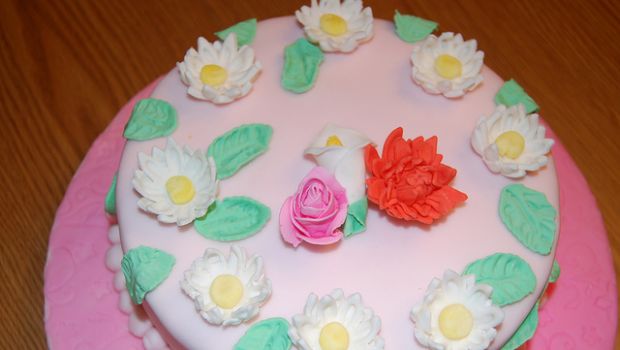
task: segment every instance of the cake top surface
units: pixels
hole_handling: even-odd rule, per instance
[[[309,293],[325,295],[340,287],[347,295],[359,292],[365,303],[382,319],[381,334],[389,348],[420,348],[414,337],[409,314],[412,306],[424,297],[425,290],[433,277],[441,277],[448,268],[460,273],[472,262],[499,252],[517,255],[530,264],[536,279],[535,290],[521,301],[504,307],[505,317],[492,346],[506,342],[531,309],[545,286],[553,260],[555,239],[549,255],[541,255],[526,248],[507,230],[498,213],[500,194],[505,185],[519,183],[545,194],[552,206],[558,209],[558,192],[553,161],[541,171],[516,180],[490,172],[470,145],[470,137],[480,117],[495,112],[494,97],[504,82],[495,73],[483,66],[481,85],[461,98],[449,99],[441,95],[431,95],[412,82],[410,58],[413,46],[398,39],[390,22],[374,20],[374,38],[349,54],[326,54],[314,87],[302,94],[291,93],[281,87],[284,48],[305,35],[292,17],[260,21],[252,47],[263,68],[249,94],[229,104],[208,103],[189,96],[176,68],[163,78],[151,97],[167,101],[177,112],[179,124],[171,136],[177,144],[205,151],[217,137],[240,125],[254,123],[268,125],[274,130],[268,150],[229,178],[220,180],[218,198],[248,196],[270,208],[271,218],[259,233],[235,243],[250,254],[259,254],[274,291],[252,323],[272,317],[290,318],[302,312]],[[299,182],[314,168],[314,161],[303,153],[325,126],[330,124],[353,129],[365,135],[381,149],[385,139],[395,128],[402,127],[406,138],[438,136],[437,153],[443,154],[443,162],[458,171],[451,185],[468,196],[467,201],[445,217],[429,225],[399,221],[388,216],[375,205],[370,205],[366,231],[330,245],[301,245],[295,248],[285,242],[280,235],[278,215],[285,200],[298,189]],[[220,327],[207,324],[195,310],[192,300],[183,294],[180,285],[184,273],[207,248],[215,248],[227,253],[232,244],[208,239],[197,233],[192,225],[182,226],[161,223],[136,205],[140,197],[131,182],[138,168],[138,153],[151,154],[153,147],[166,148],[166,137],[142,142],[128,141],[118,174],[117,209],[123,248],[126,252],[141,246],[153,247],[174,256],[176,263],[161,285],[146,295],[148,306],[177,342],[188,348],[201,348],[217,339],[217,348],[232,348],[249,326]]]

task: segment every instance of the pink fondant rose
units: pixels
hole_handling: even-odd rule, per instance
[[[280,231],[284,240],[296,247],[303,241],[313,244],[324,245],[330,244],[338,241],[342,238],[343,234],[340,228],[346,220],[348,204],[345,190],[328,170],[321,167],[316,167],[301,181],[297,193],[287,199],[280,211]]]

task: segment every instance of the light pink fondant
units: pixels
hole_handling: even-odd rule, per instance
[[[301,311],[309,291],[325,294],[335,287],[362,292],[365,300],[383,319],[382,333],[389,348],[414,348],[413,333],[407,315],[410,307],[422,294],[431,277],[440,275],[444,268],[460,269],[475,256],[480,257],[499,250],[517,252],[532,264],[539,281],[545,281],[550,259],[541,258],[514,243],[506,231],[480,240],[482,227],[471,217],[471,227],[463,224],[469,214],[484,207],[494,214],[492,190],[510,181],[498,176],[490,176],[480,159],[473,157],[465,134],[449,138],[444,136],[459,129],[472,127],[479,109],[490,110],[494,91],[502,81],[486,68],[484,85],[460,101],[452,102],[425,94],[411,86],[406,58],[410,49],[392,39],[388,23],[377,23],[377,37],[351,55],[328,55],[316,87],[305,96],[292,96],[282,92],[277,85],[280,61],[277,49],[298,35],[291,19],[278,19],[260,23],[257,41],[257,56],[266,68],[251,95],[231,105],[235,113],[224,118],[213,111],[225,113],[227,109],[196,102],[176,91],[178,78],[174,71],[155,93],[172,92],[182,119],[181,128],[174,136],[191,144],[206,144],[215,136],[243,122],[281,119],[285,125],[276,127],[270,151],[223,184],[222,195],[253,195],[267,183],[257,183],[256,172],[269,170],[279,184],[272,196],[256,196],[274,211],[295,188],[296,183],[312,166],[311,162],[298,159],[313,136],[309,124],[318,132],[326,120],[333,119],[343,125],[355,122],[354,126],[379,142],[396,124],[407,126],[409,136],[439,134],[442,153],[459,172],[455,185],[469,187],[477,176],[488,182],[489,190],[467,191],[471,198],[464,207],[430,229],[419,226],[403,226],[380,215],[374,207],[370,209],[369,230],[332,249],[290,249],[280,240],[275,219],[259,234],[240,243],[247,249],[264,256],[267,276],[273,281],[274,295],[261,311],[260,318],[279,316],[288,318]],[[151,95],[152,85],[133,99],[96,141],[75,176],[58,211],[51,235],[45,277],[46,327],[51,349],[140,349],[140,341],[127,332],[127,317],[117,310],[118,296],[112,285],[113,274],[104,267],[109,222],[103,212],[103,200],[118,161],[123,143],[122,128],[136,99]],[[541,325],[532,343],[532,349],[612,349],[617,319],[615,276],[602,220],[584,179],[559,142],[553,152],[560,180],[561,230],[557,257],[562,267],[562,275],[540,314]],[[230,348],[248,326],[225,329],[210,326],[202,321],[178,287],[179,276],[207,246],[222,247],[226,245],[208,241],[193,232],[172,232],[173,239],[166,239],[171,230],[139,211],[135,204],[137,198],[129,184],[137,149],[149,150],[155,142],[130,145],[125,156],[127,166],[120,179],[119,210],[125,214],[124,245],[126,250],[141,241],[177,253],[184,248],[186,254],[177,254],[177,266],[165,284],[147,296],[147,311],[160,317],[154,323],[171,331],[183,342],[198,329],[201,339],[217,343],[216,349]],[[329,115],[316,114],[316,109],[326,112],[325,105],[315,105],[314,101],[332,101],[337,97],[321,94],[320,87],[336,83],[336,89],[346,83],[329,78],[339,71],[353,73],[351,65],[359,63],[375,44],[384,55],[380,61],[393,66],[365,72],[370,83],[388,72],[392,73],[392,84],[385,93],[378,87],[372,100],[360,85],[359,97],[343,93],[344,103],[332,105]],[[305,107],[293,113],[280,105],[269,113],[254,107],[270,91],[277,97],[287,96],[286,107],[302,103]],[[514,305],[507,308],[508,318],[500,333],[500,340],[508,337],[505,328],[515,327],[527,306]],[[204,130],[192,132],[192,128],[206,117],[223,123],[210,132]],[[374,105],[387,95],[400,96],[403,100],[389,108]],[[526,185],[540,190],[542,173],[525,179]],[[502,227],[496,215],[487,213],[485,227]],[[388,302],[402,304],[401,308],[385,309]],[[279,173],[268,168],[280,162]],[[430,117],[435,127],[420,122]],[[533,303],[533,295],[521,304]],[[490,198],[487,205],[479,204],[485,198]],[[457,253],[466,249],[469,256]]]
[[[273,284],[273,295],[261,309],[258,319],[277,316],[289,318],[301,311],[309,293],[322,295],[340,287],[347,293],[361,292],[366,303],[382,320],[382,335],[390,349],[418,349],[408,311],[421,298],[428,283],[447,269],[462,271],[468,263],[497,252],[518,254],[531,265],[538,281],[535,292],[516,304],[505,307],[506,316],[493,346],[504,343],[523,320],[541,293],[550,271],[555,250],[548,256],[539,255],[527,249],[506,230],[498,215],[500,189],[514,181],[490,172],[470,146],[470,136],[479,117],[494,111],[493,97],[504,82],[488,68],[483,69],[484,82],[477,89],[460,99],[452,100],[439,95],[429,95],[412,82],[410,58],[412,46],[401,41],[393,32],[393,24],[376,20],[374,38],[351,54],[327,54],[315,86],[308,93],[297,95],[282,89],[280,81],[284,47],[304,34],[292,17],[261,21],[253,46],[257,58],[264,68],[250,95],[228,105],[221,106],[194,99],[187,95],[176,68],[162,80],[151,96],[170,102],[177,110],[180,124],[172,136],[178,143],[194,149],[206,149],[216,137],[243,123],[264,123],[274,127],[269,150],[232,177],[221,182],[220,196],[245,195],[256,199],[270,207],[274,217],[282,205],[314,165],[303,153],[327,123],[353,128],[380,145],[392,129],[402,125],[406,138],[439,136],[439,153],[444,155],[444,162],[459,171],[452,185],[470,198],[445,218],[430,226],[404,223],[386,216],[374,206],[370,206],[366,231],[336,245],[322,246],[303,245],[294,250],[280,238],[278,219],[272,219],[261,232],[237,243],[249,252],[263,256],[266,274]],[[118,219],[123,249],[128,250],[144,244],[173,254],[177,261],[167,280],[146,296],[146,301],[171,337],[189,349],[208,348],[217,338],[217,348],[230,349],[247,329],[247,325],[223,328],[205,324],[189,298],[182,293],[179,284],[185,270],[209,247],[227,251],[230,243],[207,240],[191,227],[183,229],[161,223],[137,207],[138,197],[131,184],[139,152],[149,153],[154,146],[163,147],[165,138],[144,142],[128,142],[123,154],[118,179]],[[518,181],[544,193],[554,207],[558,207],[558,192],[554,166],[552,161],[544,170]]]
[[[320,245],[332,244],[342,239],[343,234],[340,228],[346,219],[348,203],[345,190],[327,170],[321,167],[314,167],[302,181],[296,193],[286,200],[280,211],[280,232],[284,240],[296,247],[303,241],[313,244]]]

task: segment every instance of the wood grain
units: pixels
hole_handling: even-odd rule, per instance
[[[297,0],[210,1],[91,1],[71,1],[1,0],[0,5],[0,113],[3,123],[1,128],[0,181],[2,185],[0,259],[0,296],[4,305],[0,318],[0,349],[44,349],[46,345],[43,323],[43,272],[49,235],[55,212],[73,175],[91,144],[125,102],[149,82],[171,69],[200,35],[214,40],[212,33],[248,17],[263,19],[291,14],[307,1]],[[620,1],[552,0],[455,1],[451,0],[367,0],[377,18],[391,19],[394,9],[438,21],[442,31],[458,31],[468,38],[476,38],[485,53],[485,62],[503,78],[516,78],[542,107],[541,113],[561,139],[590,183],[604,217],[614,255],[616,270],[620,268],[620,149],[620,88],[620,44]]]

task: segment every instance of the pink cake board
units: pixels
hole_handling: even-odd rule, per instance
[[[119,294],[113,287],[113,273],[105,267],[105,256],[110,244],[107,238],[110,221],[104,213],[104,199],[120,159],[124,143],[122,132],[136,101],[149,96],[156,85],[157,80],[135,96],[121,111],[94,143],[75,175],[58,210],[50,236],[48,256],[45,271],[45,325],[50,349],[143,349],[142,341],[128,333],[128,317],[118,309]],[[527,349],[535,350],[552,349],[613,349],[616,334],[617,314],[616,283],[611,254],[603,221],[593,196],[583,176],[565,149],[554,134],[550,133],[557,143],[553,150],[559,180],[561,207],[561,232],[557,250],[557,258],[562,270],[561,276],[539,314],[540,324],[535,336],[527,345]]]

